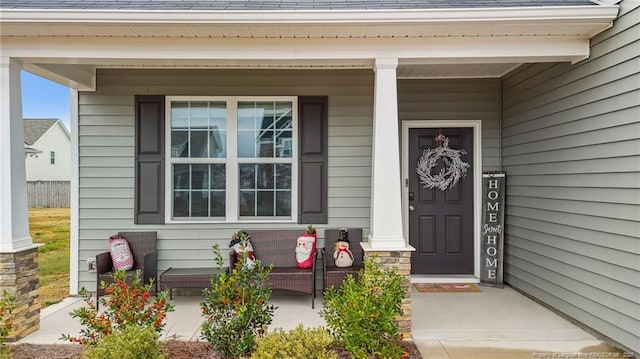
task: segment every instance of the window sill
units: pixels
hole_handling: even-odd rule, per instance
[[[279,223],[284,224],[298,224],[297,219],[276,219],[272,220],[262,219],[238,219],[234,220],[166,220],[165,224],[169,225],[176,224],[275,224]]]

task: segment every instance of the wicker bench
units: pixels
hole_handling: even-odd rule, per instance
[[[256,258],[264,265],[273,265],[267,283],[272,289],[292,291],[311,295],[311,305],[314,309],[315,293],[315,260],[312,268],[306,269],[301,269],[297,267],[295,252],[297,238],[303,234],[304,230],[246,230],[245,232],[249,234]],[[234,252],[230,250],[229,259],[229,268],[234,268],[236,264],[236,257]]]

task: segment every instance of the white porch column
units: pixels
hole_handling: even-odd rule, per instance
[[[21,74],[22,64],[18,61],[5,56],[0,58],[0,291],[6,291],[15,298],[14,320],[12,329],[7,338],[8,341],[13,341],[21,338],[38,329],[40,317],[39,289],[39,269],[37,261],[38,245],[34,245],[29,232],[24,142],[21,93]]]
[[[22,115],[21,84],[20,72],[23,65],[17,60],[6,57],[0,57],[0,184],[0,253],[20,251],[32,247],[32,239],[29,233],[28,216],[28,208],[26,184],[23,121]]]
[[[373,145],[371,207],[371,217],[369,245],[374,250],[391,250],[408,249],[403,233],[401,194],[401,183],[399,145],[399,131],[397,101],[397,85],[396,70],[398,63],[398,58],[376,58],[375,63],[375,82],[373,128]]]
[[[365,253],[365,259],[373,259],[385,267],[397,270],[397,273],[405,278],[404,282],[407,292],[402,302],[403,313],[396,319],[399,328],[399,332],[403,338],[411,338],[411,292],[410,288],[411,264],[411,252],[415,249],[406,243],[403,232],[401,190],[401,176],[399,136],[397,85],[396,69],[398,64],[398,58],[376,58],[374,67],[375,77],[373,128],[373,146],[370,235],[367,242],[362,242],[362,246]]]

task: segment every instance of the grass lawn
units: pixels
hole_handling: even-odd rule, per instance
[[[30,233],[35,243],[45,243],[39,249],[38,260],[40,267],[40,302],[43,308],[56,303],[69,295],[69,278],[70,208],[31,208],[29,212]]]

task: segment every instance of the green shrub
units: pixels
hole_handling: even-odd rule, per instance
[[[96,346],[101,338],[107,337],[131,325],[137,326],[141,329],[151,328],[155,333],[160,334],[164,327],[167,313],[174,310],[174,305],[167,301],[167,291],[157,293],[154,301],[150,302],[152,282],[142,286],[138,274],[131,284],[126,282],[126,272],[118,271],[113,274],[114,283],[107,284],[103,281],[100,285],[107,295],[100,298],[100,302],[105,309],[102,313],[98,312],[90,294],[83,287],[80,292],[84,299],[86,306],[74,310],[69,314],[74,318],[79,318],[84,327],[78,336],[63,334],[61,339],[87,346]]]
[[[88,349],[84,354],[84,358],[89,359],[165,359],[161,353],[160,349],[160,345],[157,340],[157,334],[153,328],[149,327],[142,327],[135,325],[128,325],[121,330],[99,340],[96,346]]]
[[[4,343],[7,337],[10,333],[13,326],[12,314],[15,307],[15,297],[11,295],[4,289],[0,298],[0,359],[11,358],[11,348]]]
[[[4,289],[0,298],[0,345],[3,344],[7,337],[11,331],[13,323],[12,319],[12,315],[15,305],[15,297],[11,295]]]
[[[219,353],[225,356],[239,357],[252,351],[256,339],[265,333],[267,326],[271,323],[275,306],[268,304],[271,294],[271,288],[265,284],[269,273],[272,267],[263,267],[258,260],[252,268],[245,266],[246,252],[235,268],[231,268],[231,274],[223,273],[211,277],[211,288],[203,290],[205,300],[200,304],[205,321],[201,326],[202,335]],[[214,248],[214,256],[219,268],[222,268],[223,261],[218,244]]]
[[[399,275],[395,269],[385,269],[371,259],[367,259],[364,264],[364,270],[359,275],[357,281],[349,274],[338,290],[329,287],[324,295],[324,308],[321,312],[321,316],[325,319],[330,332],[355,358],[395,358],[400,357],[403,351],[399,344],[400,338],[398,326],[395,317],[402,314],[401,302],[406,292],[403,277]]]
[[[327,330],[322,328],[306,329],[300,325],[289,332],[285,332],[281,329],[277,329],[275,332],[267,333],[264,337],[257,340],[256,348],[251,357],[253,359],[296,359],[300,358],[309,359],[337,359],[337,353],[327,350],[328,346],[333,342],[332,338]]]

